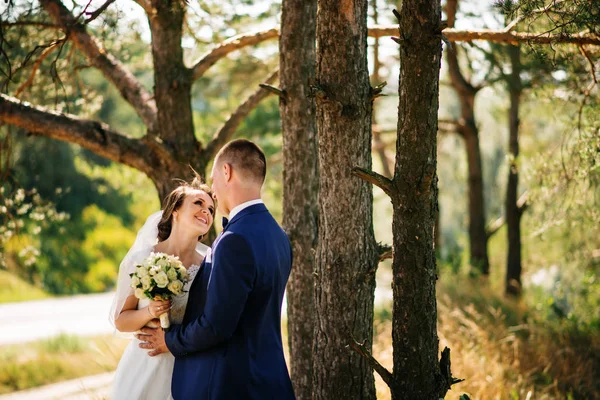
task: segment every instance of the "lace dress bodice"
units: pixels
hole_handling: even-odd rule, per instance
[[[183,320],[186,308],[188,297],[188,292],[197,274],[200,269],[200,266],[195,264],[188,267],[187,271],[189,275],[189,279],[184,285],[184,292],[180,295],[172,298],[172,305],[171,309],[169,313],[169,317],[171,324],[181,324]],[[148,299],[142,299],[138,301],[138,309],[141,309],[149,304],[150,300]]]
[[[149,357],[146,350],[140,348],[138,339],[134,338],[126,349],[117,368],[113,385],[112,400],[172,400],[171,393],[171,382],[174,363],[175,359],[171,353],[164,353],[153,357]],[[184,285],[184,293],[172,298],[172,307],[169,314],[171,324],[181,324],[185,313],[188,297],[188,292],[200,269],[199,265],[192,265],[187,269],[190,279]],[[138,302],[138,310],[149,305],[150,300],[141,298]],[[149,326],[158,327],[149,323]]]

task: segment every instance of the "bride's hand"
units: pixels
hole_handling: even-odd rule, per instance
[[[165,301],[150,301],[149,305],[147,306],[148,310],[149,313],[152,318],[157,318],[162,314],[168,312],[171,306],[171,302],[172,301],[169,300]]]

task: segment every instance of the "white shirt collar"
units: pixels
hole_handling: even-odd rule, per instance
[[[260,204],[264,204],[263,200],[261,199],[256,199],[254,200],[248,201],[238,205],[231,210],[229,214],[228,220],[232,220],[236,214],[237,214],[244,209],[253,205]]]

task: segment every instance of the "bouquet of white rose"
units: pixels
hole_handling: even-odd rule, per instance
[[[139,299],[147,298],[153,300],[168,300],[177,295],[183,294],[183,288],[189,277],[188,273],[178,257],[165,254],[152,252],[141,264],[136,265],[135,272],[130,274],[131,280],[131,286],[134,290],[135,296]],[[168,313],[160,314],[160,322],[163,330],[168,330],[170,323]]]

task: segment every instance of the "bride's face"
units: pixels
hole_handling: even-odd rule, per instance
[[[213,223],[215,208],[213,199],[206,193],[200,190],[190,190],[186,195],[181,206],[177,210],[173,212],[174,228],[177,224],[177,229],[186,231],[193,235],[198,236],[206,234]]]

